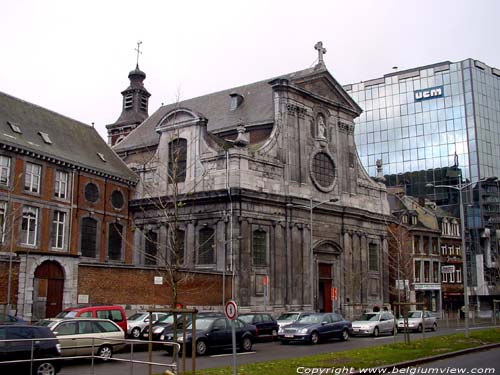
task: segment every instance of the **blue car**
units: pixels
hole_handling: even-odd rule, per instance
[[[352,333],[352,325],[350,321],[346,320],[340,315],[336,313],[312,313],[301,318],[293,324],[280,328],[278,335],[278,339],[284,344],[291,342],[305,342],[315,344],[323,340],[328,340],[332,338],[338,338],[345,342]]]

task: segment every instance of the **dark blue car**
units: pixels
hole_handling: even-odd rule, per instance
[[[294,323],[281,328],[278,334],[278,338],[282,344],[290,342],[305,342],[315,344],[322,340],[327,340],[333,338],[338,338],[344,341],[348,340],[352,330],[352,325],[350,321],[346,320],[340,315],[336,313],[312,313],[301,318]]]

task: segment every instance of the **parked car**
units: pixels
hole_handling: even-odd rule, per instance
[[[162,317],[155,322],[152,326],[152,341],[164,341],[160,338],[166,328],[168,330],[172,329],[174,322],[174,315],[169,313],[167,317]],[[221,317],[225,315],[220,312],[199,312],[196,317],[209,316]],[[149,340],[149,325],[150,324],[146,325],[141,333],[141,339],[145,340]],[[178,313],[177,316],[177,329],[182,329],[183,321],[182,314]],[[192,316],[191,314],[186,314],[185,317],[186,321],[186,325],[190,323]]]
[[[25,325],[29,324],[28,322],[18,317],[11,315],[8,314],[4,315],[1,311],[0,314],[0,324],[20,324]]]
[[[313,312],[303,312],[297,311],[299,312],[287,312],[282,314],[278,317],[277,322],[279,326],[279,328],[289,325],[295,322],[305,315],[309,315]]]
[[[120,326],[125,333],[127,330],[127,320],[125,312],[122,306],[118,305],[94,305],[92,306],[86,306],[80,307],[68,308],[57,314],[56,318],[71,318],[75,317],[108,319],[111,320]]]
[[[209,350],[219,348],[217,349],[232,348],[232,334],[231,321],[222,316],[204,316],[196,319],[196,340],[195,345],[196,355],[201,356],[205,355]],[[249,324],[239,319],[235,319],[236,345],[243,351],[247,352],[251,350],[256,336],[256,330],[255,326]],[[188,352],[190,352],[192,347],[192,321],[187,328],[185,344]],[[173,341],[173,334],[172,330],[166,330],[160,339],[163,341]],[[183,337],[181,335],[177,337],[177,341],[181,346],[183,343]]]
[[[263,339],[267,338],[276,339],[278,334],[279,326],[277,322],[270,314],[266,313],[246,313],[244,314],[239,314],[238,318],[247,323],[255,326],[257,330],[257,339]]]
[[[414,311],[409,311],[407,315],[408,319],[408,324],[407,328],[409,332],[410,331],[422,332],[424,328],[426,329],[430,329],[433,331],[437,331],[437,321],[436,317],[432,316],[429,311],[416,310]],[[397,327],[398,331],[405,331],[405,319],[403,318],[398,319]]]
[[[334,338],[338,338],[344,341],[348,340],[352,330],[352,325],[350,321],[344,319],[341,315],[334,313],[311,313],[303,316],[294,323],[280,328],[278,335],[278,339],[284,344],[294,341],[297,342],[307,342],[316,344],[322,340]]]
[[[45,327],[15,324],[17,325],[6,325],[0,326],[0,373],[5,374],[30,374],[32,342],[23,340],[36,340],[34,343],[33,360],[33,374],[54,375],[59,372],[62,366],[62,361],[57,359],[61,356],[59,341],[50,329]],[[4,363],[7,361],[23,361],[15,363]],[[4,340],[22,340],[20,341],[2,341]]]
[[[396,331],[394,317],[391,312],[367,312],[362,314],[359,320],[352,321],[353,335],[372,335],[376,337],[383,333],[389,333],[394,335]]]
[[[35,324],[47,326],[53,332],[59,340],[61,345],[61,353],[63,357],[74,356],[89,356],[93,354],[100,357],[105,360],[111,358],[113,354],[125,347],[125,334],[121,327],[112,321],[107,319],[89,318],[75,318],[59,319],[47,319],[39,321]]]
[[[127,335],[135,339],[139,339],[142,331],[145,327],[149,325],[149,318],[150,314],[147,312],[138,312],[127,318]],[[156,312],[152,312],[151,315],[153,324],[163,317],[167,318],[169,314],[167,313]]]

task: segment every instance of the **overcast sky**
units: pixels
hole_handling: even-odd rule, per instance
[[[122,98],[120,92],[128,86],[128,73],[136,65],[136,41],[142,41],[139,66],[147,75],[145,86],[151,94],[149,113],[156,111],[161,104],[174,102],[177,96],[185,99],[265,79],[310,67],[316,62],[317,54],[313,47],[320,39],[328,50],[324,58],[328,69],[342,85],[380,77],[396,66],[401,70],[447,60],[456,61],[471,57],[500,69],[500,1],[496,0],[323,0],[298,1],[294,0],[230,0],[226,1],[208,0],[140,0],[84,0],[17,0],[3,2],[0,17],[0,91],[42,106],[88,124],[93,122],[102,136],[106,137],[105,125],[115,122],[121,112]]]

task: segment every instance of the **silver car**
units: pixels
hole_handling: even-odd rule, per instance
[[[393,335],[395,334],[396,328],[394,317],[390,312],[367,312],[362,315],[359,319],[352,322],[353,331],[353,335],[372,335],[376,337],[383,333],[389,333]]]
[[[127,318],[127,335],[135,339],[139,339],[142,331],[149,323],[149,312],[138,312]],[[169,315],[168,313],[154,312],[152,314],[152,322],[153,324],[163,317],[167,317]]]
[[[92,353],[104,360],[111,358],[114,352],[118,351],[125,347],[125,333],[117,324],[112,321],[107,319],[89,318],[69,318],[67,319],[46,319],[38,322],[37,325],[41,325],[49,327],[59,340],[61,347],[61,355],[65,357],[80,356],[90,356]]]
[[[280,329],[293,323],[294,323],[303,317],[304,317],[313,313],[311,312],[303,312],[300,311],[296,312],[287,312],[282,314],[278,317],[277,322],[279,326]]]
[[[408,323],[407,330],[410,331],[421,332],[425,329],[430,329],[433,331],[437,331],[437,321],[436,317],[432,316],[429,311],[416,310],[414,311],[409,311],[407,315],[408,319]],[[405,331],[405,319],[401,317],[398,321],[398,331]]]

